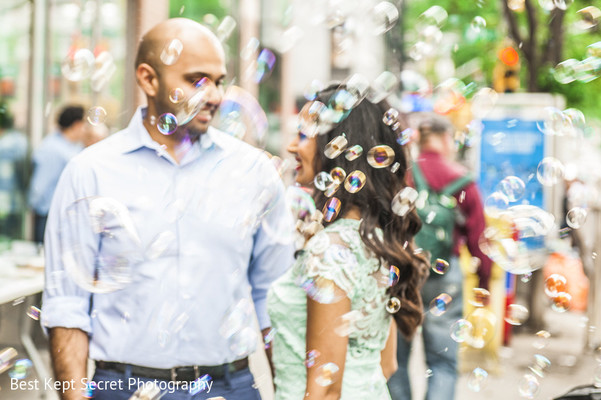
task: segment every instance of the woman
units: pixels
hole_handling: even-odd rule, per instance
[[[402,333],[410,338],[422,319],[422,304],[419,291],[427,275],[428,268],[425,258],[413,249],[413,236],[419,230],[420,222],[408,199],[397,195],[406,186],[404,178],[407,166],[406,151],[400,143],[403,138],[396,113],[384,104],[374,104],[366,99],[358,102],[358,91],[344,86],[329,88],[318,94],[316,101],[307,104],[301,112],[304,122],[298,135],[288,148],[298,161],[296,180],[301,186],[314,187],[313,198],[318,211],[323,209],[323,229],[310,238],[292,268],[272,285],[268,297],[268,307],[275,333],[273,341],[273,362],[275,370],[276,399],[390,399],[383,368],[388,376],[394,371],[389,362],[381,364],[381,353],[388,360],[395,360],[394,348],[396,337],[391,315]]]

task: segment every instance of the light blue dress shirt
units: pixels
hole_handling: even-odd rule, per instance
[[[29,193],[29,206],[39,215],[47,215],[49,211],[50,206],[53,195],[61,174],[69,161],[71,159],[83,149],[82,144],[69,141],[60,132],[56,132],[45,137],[33,154],[33,172],[30,184]]]
[[[293,261],[292,218],[285,201],[283,184],[273,165],[263,152],[212,127],[193,144],[188,144],[179,165],[150,136],[142,123],[143,110],[139,109],[126,129],[84,150],[69,163],[60,180],[51,206],[46,233],[46,285],[43,299],[42,324],[46,327],[78,328],[90,334],[89,357],[94,359],[160,368],[191,365],[218,365],[248,356],[255,348],[258,338],[253,327],[255,310],[261,329],[270,326],[266,308],[266,295],[270,284],[290,267]]]

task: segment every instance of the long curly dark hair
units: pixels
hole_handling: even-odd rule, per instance
[[[355,206],[360,210],[362,221],[359,228],[362,241],[384,264],[397,266],[400,272],[398,283],[388,289],[388,293],[401,301],[401,308],[394,316],[400,331],[406,338],[411,338],[423,320],[423,306],[420,291],[429,273],[428,263],[424,255],[414,253],[413,237],[420,229],[422,223],[414,209],[402,217],[392,212],[392,201],[396,194],[407,185],[405,179],[407,169],[408,149],[397,142],[397,136],[408,126],[403,118],[399,119],[400,126],[392,128],[383,122],[383,116],[390,107],[385,101],[375,104],[364,98],[344,119],[327,132],[316,136],[317,154],[314,164],[315,170],[329,172],[338,166],[348,174],[356,170],[362,171],[367,179],[364,187],[356,193],[349,193],[342,185],[333,196],[340,200],[341,206],[337,216],[343,216],[350,207]],[[331,159],[325,156],[323,150],[332,139],[342,135],[348,139],[348,147],[359,145],[363,148],[363,154],[350,162],[343,154]],[[367,154],[370,149],[379,145],[386,145],[394,150],[394,160],[390,166],[383,168],[374,168],[367,162]],[[328,105],[334,95],[344,87],[340,85],[333,85],[318,93],[316,100]],[[321,210],[328,200],[322,191],[316,190],[314,196],[316,207]],[[380,228],[383,233],[382,241],[376,233],[376,228]],[[394,173],[392,166],[399,163]]]

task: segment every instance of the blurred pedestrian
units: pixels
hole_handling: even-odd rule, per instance
[[[404,147],[397,143],[394,130],[382,121],[388,107],[384,103],[374,104],[365,98],[340,122],[321,135],[310,129],[302,129],[287,148],[297,159],[296,182],[314,189],[313,196],[317,210],[323,209],[324,229],[310,238],[292,268],[272,285],[268,299],[269,310],[275,330],[273,345],[273,362],[275,369],[276,399],[390,399],[385,379],[394,371],[396,331],[410,338],[422,320],[420,289],[428,273],[426,258],[414,252],[413,237],[421,225],[414,210],[400,217],[392,212],[394,196],[406,186],[404,176],[407,169],[407,156]],[[345,98],[348,102],[351,91],[342,86],[333,86],[318,94],[317,101],[331,105],[335,98]],[[325,174],[336,179],[326,188],[314,188],[315,176]]]
[[[26,210],[25,205],[27,173],[27,157],[28,145],[26,136],[14,128],[14,118],[5,102],[1,100],[0,105],[0,236],[9,239],[22,239],[24,215]]]
[[[84,110],[82,106],[76,105],[68,105],[63,108],[58,117],[58,130],[44,138],[40,145],[34,150],[32,159],[33,167],[33,174],[30,182],[28,202],[34,213],[34,241],[40,243],[44,242],[44,233],[49,210],[56,186],[63,171],[70,159],[80,152],[83,148],[82,142],[84,138],[86,127],[84,120]]]
[[[416,244],[431,254],[432,272],[422,290],[422,298],[425,309],[429,309],[432,300],[444,293],[452,299],[441,316],[426,312],[422,330],[427,368],[432,371],[428,379],[427,400],[454,400],[457,371],[458,343],[450,337],[450,326],[462,316],[463,288],[463,275],[458,260],[459,245],[464,242],[472,255],[481,261],[477,270],[480,288],[488,289],[492,262],[480,249],[478,242],[485,227],[485,221],[482,198],[476,185],[462,166],[454,161],[455,148],[453,127],[447,118],[431,113],[418,125],[420,153],[411,170],[412,179],[421,197],[427,197],[423,205],[418,205],[418,212],[424,224],[416,237]],[[393,400],[411,400],[411,388],[407,369],[411,343],[399,337],[398,354],[399,369],[390,379],[388,384]]]
[[[58,382],[85,379],[88,356],[95,361],[96,400],[126,400],[145,385],[157,385],[163,399],[202,399],[221,396],[230,400],[260,399],[248,365],[248,357],[255,349],[258,339],[255,320],[266,334],[270,327],[265,305],[268,286],[293,263],[291,215],[285,203],[283,182],[264,152],[209,126],[221,102],[226,71],[225,56],[220,40],[202,24],[180,17],[159,23],[142,37],[136,57],[136,78],[147,99],[147,106],[137,109],[127,128],[91,146],[69,162],[60,180],[48,219],[46,251],[46,284],[43,301],[42,322],[49,330],[52,363]],[[82,392],[72,389],[63,393],[63,399],[82,399]]]

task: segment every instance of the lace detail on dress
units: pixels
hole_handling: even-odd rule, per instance
[[[351,300],[351,311],[341,318],[338,334],[349,336],[349,349],[351,356],[358,357],[366,351],[380,351],[386,342],[390,317],[384,308],[388,297],[386,293],[388,285],[388,267],[380,264],[379,260],[365,247],[358,231],[359,221],[342,219],[335,222],[309,240],[301,257],[296,264],[299,268],[297,282],[312,299],[324,303],[331,303],[341,300],[344,295]]]

